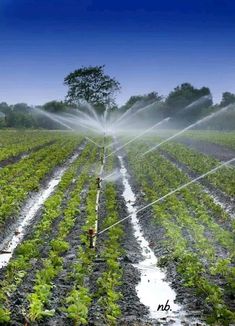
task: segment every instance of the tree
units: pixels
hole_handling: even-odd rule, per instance
[[[212,97],[209,88],[205,87],[198,89],[194,87],[189,83],[184,83],[175,88],[167,97],[165,101],[165,116],[175,116],[178,122],[187,123],[193,122],[202,117],[208,112],[208,108],[212,105]]]
[[[222,95],[222,99],[220,105],[222,107],[228,106],[230,104],[235,103],[235,94],[228,92],[224,92]]]
[[[67,106],[64,102],[60,101],[53,100],[55,101],[51,101],[44,104],[42,108],[46,111],[50,112],[57,113],[63,112],[67,110]]]
[[[5,113],[3,114],[8,114],[8,113],[11,109],[6,102],[2,102],[1,104],[0,102],[0,112]]]
[[[87,102],[95,107],[99,110],[103,110],[107,107],[111,107],[114,103],[114,93],[120,90],[120,86],[119,82],[104,73],[104,65],[102,66],[95,66],[83,67],[78,69],[71,73],[64,79],[64,83],[68,86],[68,93],[66,99],[68,103]]]

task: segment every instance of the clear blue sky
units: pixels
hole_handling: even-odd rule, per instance
[[[129,96],[155,91],[165,96],[180,83],[191,82],[195,87],[207,86],[211,89],[215,102],[219,102],[222,92],[227,91],[235,92],[235,0],[229,0],[140,0],[121,0],[117,1],[93,0],[0,0],[0,102],[5,101],[9,103],[24,102],[31,104],[41,104],[53,99],[64,99],[67,90],[63,83],[63,79],[68,73],[81,66],[106,64],[106,73],[117,78],[122,86],[122,92],[117,98],[119,105],[127,100]]]

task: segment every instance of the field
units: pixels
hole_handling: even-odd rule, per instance
[[[183,325],[235,325],[235,248],[234,239],[235,223],[234,218],[235,200],[235,161],[221,167],[224,162],[235,158],[235,132],[190,131],[141,157],[145,151],[164,140],[164,135],[150,135],[124,146],[132,137],[89,136],[98,146],[83,135],[59,131],[0,131],[0,324],[7,325]],[[98,236],[89,237],[90,229],[98,232]],[[199,177],[211,170],[215,171],[201,178]],[[102,180],[99,188],[98,175]],[[89,247],[92,240],[94,248]],[[198,182],[190,182],[196,178]]]

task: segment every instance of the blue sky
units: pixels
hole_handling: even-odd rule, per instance
[[[156,91],[165,96],[175,87],[184,82],[190,82],[197,87],[207,86],[211,89],[215,102],[219,102],[223,91],[235,92],[235,2],[231,0],[192,0],[136,1],[73,0],[1,0],[0,5],[0,102],[5,100],[9,103],[24,102],[31,104],[41,104],[53,99],[64,99],[67,90],[63,83],[63,79],[68,73],[81,66],[105,64],[107,73],[118,78],[123,88],[117,99],[120,105],[132,95]]]

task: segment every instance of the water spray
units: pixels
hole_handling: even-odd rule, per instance
[[[70,130],[73,131],[73,128],[72,128],[68,125],[65,123],[61,121],[61,117],[57,117],[57,116],[51,113],[49,113],[45,111],[41,110],[37,108],[34,108],[34,112],[35,111],[40,114],[43,115],[56,122]]]
[[[139,156],[141,158],[143,157],[150,152],[156,149],[165,143],[173,139],[181,134],[186,131],[198,125],[199,124],[208,120],[215,116],[216,116],[224,112],[228,109],[232,107],[231,106],[230,104],[222,109],[211,114],[205,117],[194,123],[183,129],[175,134],[164,140],[158,144],[148,150]]]
[[[142,133],[130,140],[126,143],[123,145],[119,147],[114,151],[106,156],[106,158],[112,155],[129,144],[133,142],[150,131],[156,127],[167,121],[171,120],[169,119],[171,118],[167,117],[149,128],[148,128],[142,132]]]
[[[101,148],[103,147],[91,139],[87,136],[85,138],[97,146],[97,147]]]
[[[148,204],[136,211],[136,214],[146,209],[147,208],[152,206],[157,203],[162,201],[166,198],[181,190],[194,183],[211,174],[215,172],[223,167],[228,165],[235,161],[235,156],[234,158],[221,164],[207,172],[200,176],[171,191],[165,195],[160,198],[159,198]],[[132,216],[132,214],[129,214],[129,215],[123,218],[117,222],[102,230],[95,235],[98,236],[102,234],[110,229],[115,226],[121,223]]]

